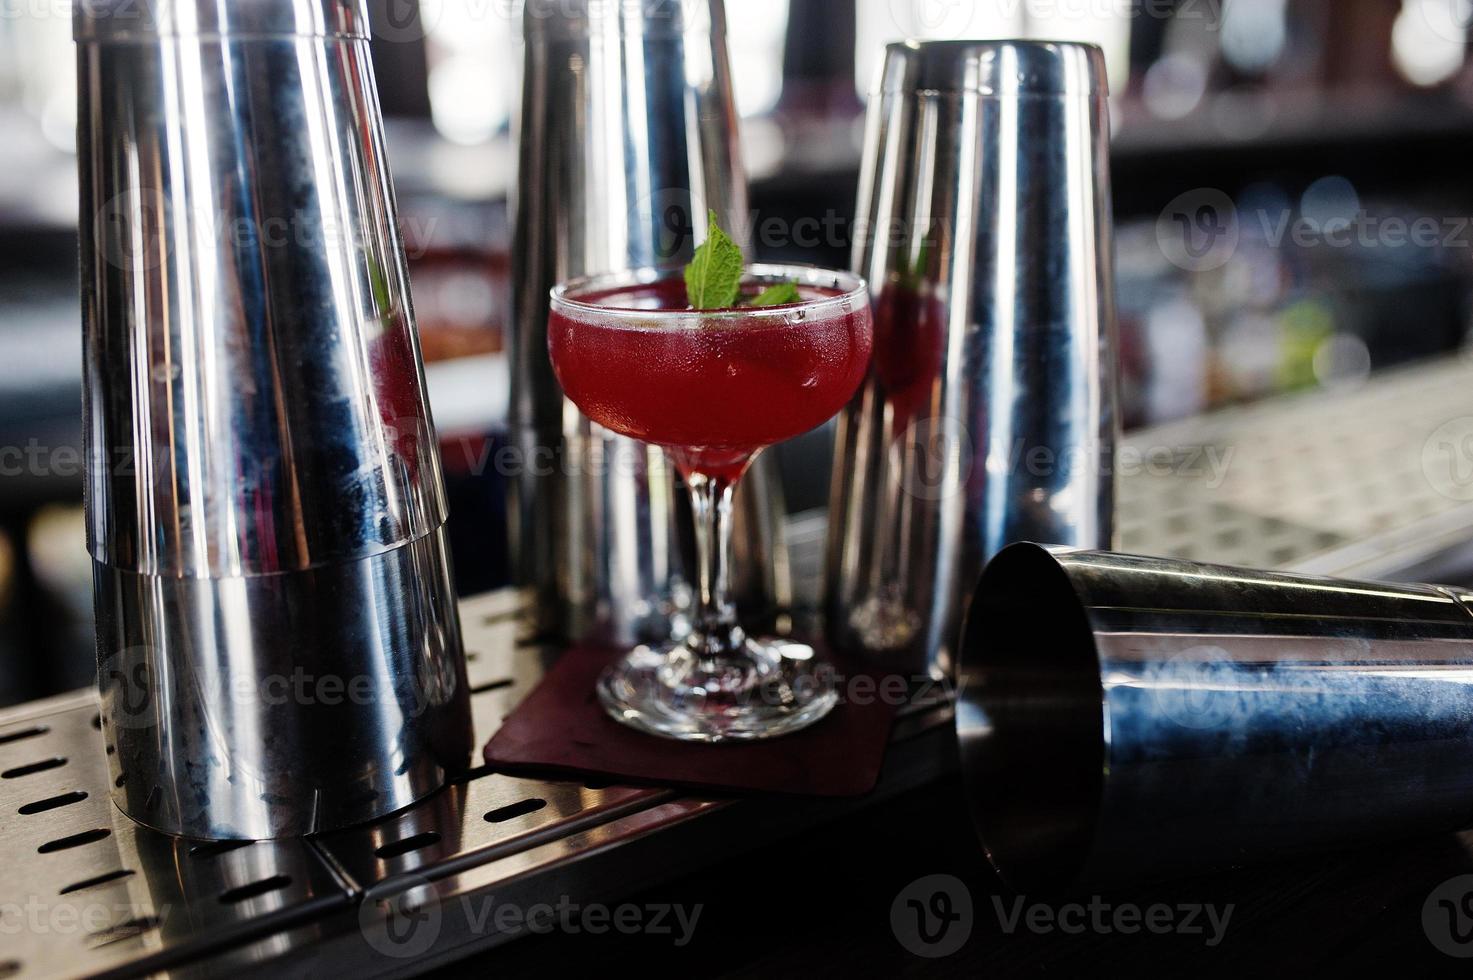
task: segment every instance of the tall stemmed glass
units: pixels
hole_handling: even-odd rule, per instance
[[[746,636],[728,593],[732,494],[739,479],[760,449],[810,430],[834,416],[853,395],[866,373],[874,337],[866,283],[857,276],[799,266],[755,265],[743,277],[742,296],[749,300],[769,285],[795,283],[799,301],[777,306],[741,306],[718,310],[690,310],[680,269],[647,268],[569,281],[552,290],[548,335],[553,368],[569,399],[592,420],[616,432],[661,446],[686,480],[696,527],[698,611],[689,637],[659,648],[638,647],[600,677],[597,695],[611,716],[633,727],[666,737],[709,742],[758,739],[793,732],[823,718],[838,700],[831,680],[807,645]]]

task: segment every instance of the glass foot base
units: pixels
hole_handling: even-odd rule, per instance
[[[719,655],[701,654],[682,643],[661,648],[639,647],[601,674],[596,690],[602,706],[615,720],[646,733],[679,740],[703,742],[734,742],[773,738],[803,729],[825,717],[838,701],[832,672],[819,664],[811,646],[781,641],[744,639],[736,652]]]
[[[913,643],[920,631],[922,623],[920,616],[907,606],[902,596],[887,591],[868,596],[855,607],[849,617],[849,625],[866,649],[880,651],[903,650]]]

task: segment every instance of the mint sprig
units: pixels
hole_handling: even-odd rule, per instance
[[[706,239],[696,250],[684,273],[688,302],[694,310],[716,310],[734,308],[738,302],[744,263],[740,246],[719,227],[716,211],[708,212],[708,231]],[[801,297],[795,283],[780,283],[764,289],[751,303],[755,306],[773,306],[799,302]]]
[[[738,296],[743,269],[742,249],[718,226],[716,212],[710,210],[707,238],[696,250],[685,270],[688,303],[695,309],[708,310],[728,308],[733,306]]]
[[[801,298],[797,285],[791,282],[786,282],[773,285],[768,287],[752,300],[752,305],[756,307],[776,306],[800,302]]]

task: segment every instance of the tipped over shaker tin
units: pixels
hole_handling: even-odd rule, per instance
[[[272,838],[307,834],[372,819],[422,799],[468,762],[472,743],[466,675],[445,540],[446,504],[387,164],[364,11],[358,0],[253,0],[249,2],[92,0],[77,6],[88,546],[93,557],[103,729],[118,807],[150,828],[199,838]]]
[[[968,614],[960,660],[956,727],[970,812],[991,863],[1015,890],[1032,893],[1198,873],[1325,849],[1473,828],[1473,596],[1465,589],[1396,583],[1373,583],[1143,556],[1016,544],[989,563]]]
[[[1094,45],[1024,41],[946,41],[891,44],[869,108],[853,268],[870,281],[875,311],[875,354],[868,382],[840,417],[831,491],[824,608],[830,641],[894,670],[944,675],[953,667],[965,602],[987,559],[1010,541],[1035,539],[1100,549],[1112,543],[1112,456],[1116,436],[1115,339],[1106,88],[1103,54]]]

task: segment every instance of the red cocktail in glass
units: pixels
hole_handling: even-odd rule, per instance
[[[731,494],[737,480],[760,449],[803,433],[830,419],[853,395],[866,373],[874,339],[867,290],[859,277],[803,267],[752,266],[743,282],[743,296],[752,297],[768,284],[796,282],[801,301],[785,305],[708,310],[689,310],[680,271],[650,269],[574,281],[554,289],[548,329],[552,365],[568,397],[591,419],[614,432],[663,446],[689,486],[697,527],[699,612],[690,637],[665,649],[638,648],[600,679],[599,698],[614,717],[648,732],[684,739],[710,741],[761,738],[796,730],[823,717],[837,698],[815,671],[811,650],[798,644],[761,642],[744,635],[727,594]]]

